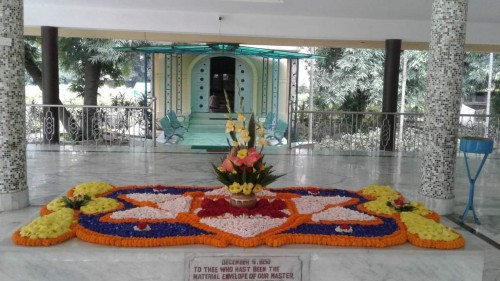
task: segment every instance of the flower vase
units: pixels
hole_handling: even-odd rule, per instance
[[[242,208],[254,208],[257,203],[257,196],[253,193],[246,195],[242,193],[234,193],[236,194],[231,194],[230,199],[230,203],[233,207]]]

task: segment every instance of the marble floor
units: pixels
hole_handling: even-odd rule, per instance
[[[192,150],[186,147],[160,146],[155,149],[144,149],[120,150],[106,149],[99,151],[74,151],[70,149],[60,149],[56,151],[28,150],[28,179],[31,207],[19,211],[0,212],[0,237],[5,237],[18,226],[27,222],[36,212],[39,207],[78,183],[96,180],[109,182],[115,185],[146,184],[208,185],[219,185],[211,171],[210,162],[217,163],[224,154],[208,153],[204,150]],[[370,184],[380,184],[389,185],[400,191],[410,200],[417,197],[420,178],[420,161],[418,157],[393,154],[362,155],[335,153],[309,148],[298,148],[291,150],[281,147],[270,147],[266,151],[266,162],[275,166],[276,172],[286,174],[271,186],[306,186],[330,187],[355,190]],[[482,224],[476,226],[470,213],[466,223],[470,230],[478,233],[490,240],[490,244],[478,239],[477,246],[484,250],[485,264],[483,281],[500,281],[500,251],[497,246],[500,242],[500,190],[498,183],[500,179],[500,159],[488,159],[481,175],[476,184],[475,205]],[[453,228],[468,232],[453,222],[463,213],[468,197],[468,182],[463,159],[457,157],[455,189],[455,214],[449,216],[447,221]]]

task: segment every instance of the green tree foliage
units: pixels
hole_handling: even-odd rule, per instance
[[[383,80],[384,50],[375,49],[337,49],[319,48],[316,53],[327,58],[317,61],[315,67],[315,105],[317,109],[340,109],[345,102],[352,103],[352,98],[346,98],[352,95],[354,98],[358,90],[369,90],[371,95],[369,107],[380,108],[382,98]],[[405,51],[407,59],[406,102],[405,112],[418,110],[423,113],[426,94],[428,55],[427,51],[418,51],[411,50]],[[489,63],[489,53],[466,53],[464,63],[464,73],[462,95],[465,99],[478,92],[483,92],[487,90]],[[494,58],[493,77],[494,76],[491,109],[492,113],[500,114],[500,54],[495,54]],[[401,72],[403,67],[403,56],[401,62]],[[400,78],[400,90],[402,82]]]
[[[373,49],[318,49],[318,54],[326,56],[326,59],[317,61],[314,80],[316,105],[321,109],[331,108],[335,108],[342,104],[346,97],[360,90],[361,91],[369,90],[372,95],[371,101],[376,104],[380,104],[382,95],[384,54],[383,50]]]
[[[462,90],[465,98],[469,98],[472,94],[480,92],[487,92],[488,88],[489,62],[490,53],[466,53],[464,60],[464,77]],[[500,114],[500,54],[495,54],[493,58],[492,95],[491,93],[491,114]]]
[[[407,71],[405,103],[406,105],[405,112],[418,111],[423,113],[424,107],[424,102],[426,94],[427,78],[428,52],[424,51],[404,50],[407,60]],[[403,62],[401,62],[401,71],[403,71]],[[400,88],[401,90],[402,79],[400,79]]]
[[[132,64],[132,57],[130,53],[118,52],[112,48],[125,46],[131,43],[127,41],[103,39],[71,38],[61,38],[59,41],[59,46],[60,62],[62,69],[72,73],[76,79],[70,85],[70,89],[75,92],[84,97],[84,104],[89,105],[96,105],[98,92],[96,91],[105,81],[110,80],[114,81],[115,85],[119,85],[125,81],[124,77],[130,76],[130,72]]]

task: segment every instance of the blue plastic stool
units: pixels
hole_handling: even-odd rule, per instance
[[[481,171],[488,156],[493,150],[493,140],[485,138],[473,137],[464,137],[460,139],[460,149],[464,154],[464,158],[466,166],[469,183],[470,190],[468,202],[465,210],[461,218],[461,223],[463,223],[467,216],[469,210],[471,210],[476,224],[480,225],[480,222],[473,207],[475,183]],[[471,176],[471,175],[467,153],[484,154],[480,164],[474,177]]]

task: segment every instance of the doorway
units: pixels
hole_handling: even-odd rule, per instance
[[[240,58],[236,58],[224,56],[218,57],[206,57],[197,62],[192,69],[191,90],[191,112],[196,112],[203,113],[214,112],[227,113],[226,100],[224,93],[224,89],[228,95],[229,105],[233,112],[252,112],[254,100],[253,89],[253,77],[250,65]],[[213,93],[216,100],[214,106],[210,106],[212,98],[210,98]]]
[[[229,57],[214,57],[210,59],[210,93],[211,97],[210,100],[214,99],[215,101],[210,104],[210,111],[213,112],[227,113],[227,102],[234,112],[235,90],[235,58]],[[227,95],[227,101],[224,91],[226,91]]]

